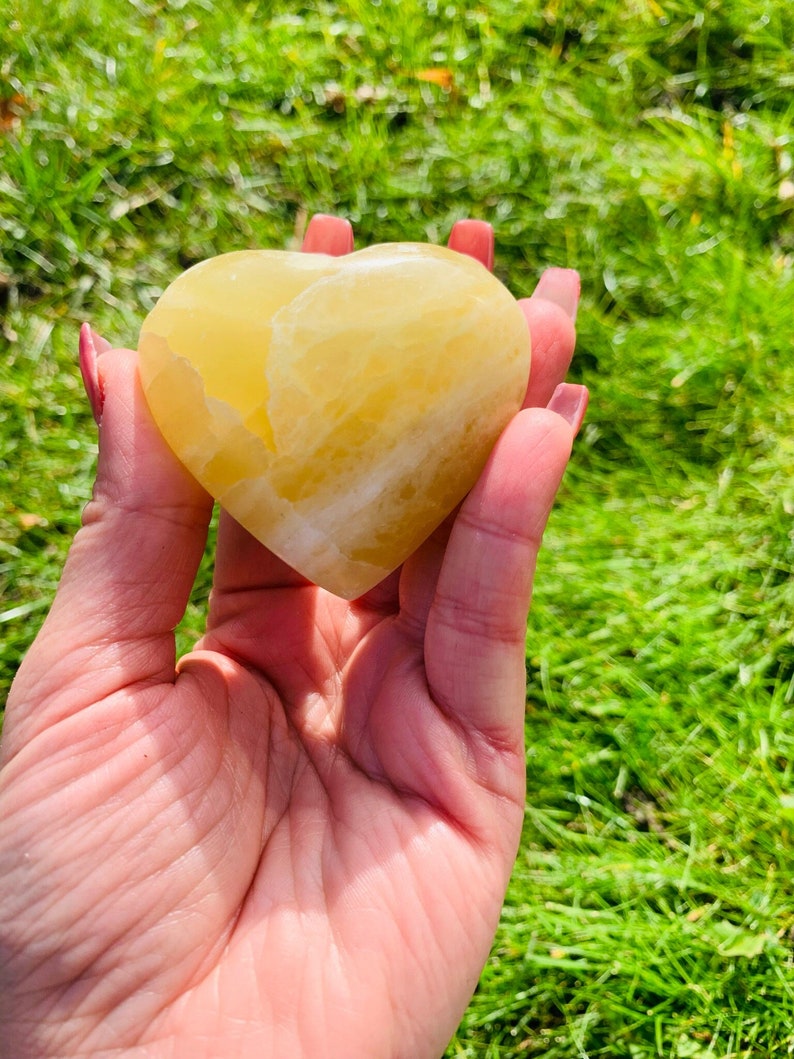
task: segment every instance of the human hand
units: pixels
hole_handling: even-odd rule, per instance
[[[176,461],[153,426],[138,384],[135,352],[111,348],[84,328],[80,358],[99,425],[98,478],[50,614],[19,672],[7,705],[0,785],[0,1054],[8,1058],[139,1056],[156,1059],[235,1057],[413,1059],[440,1055],[465,1010],[491,945],[519,839],[523,811],[526,618],[537,549],[587,401],[583,387],[560,385],[573,350],[578,278],[568,270],[549,270],[523,308],[532,333],[533,366],[526,404],[500,438],[478,483],[457,511],[396,574],[352,604],[308,584],[222,513],[206,633],[193,651],[175,663],[174,638],[205,544],[212,501]],[[353,247],[347,222],[318,216],[309,227],[303,249],[342,254]],[[449,245],[491,264],[492,230],[479,222],[460,222]]]

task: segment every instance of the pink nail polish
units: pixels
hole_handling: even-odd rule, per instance
[[[474,219],[465,219],[456,222],[451,231],[448,242],[448,248],[472,257],[481,262],[487,269],[492,270],[494,263],[494,231],[491,225],[487,222]]]
[[[547,406],[548,409],[563,417],[573,428],[574,432],[578,432],[584,419],[589,399],[589,393],[587,387],[575,384],[561,383],[556,388]]]
[[[95,421],[98,425],[102,416],[103,398],[97,363],[97,350],[94,335],[89,325],[85,323],[81,327],[79,339],[79,365],[84,385]]]
[[[575,323],[581,286],[579,275],[574,269],[555,268],[548,268],[541,276],[532,297],[542,298],[560,306]]]
[[[111,343],[98,334],[95,330],[91,329],[91,334],[97,355],[99,355],[111,349],[112,347]]]
[[[352,252],[354,248],[354,236],[352,226],[348,220],[333,215],[321,214],[315,214],[310,221],[302,243],[302,251],[328,254],[332,256],[342,256]]]

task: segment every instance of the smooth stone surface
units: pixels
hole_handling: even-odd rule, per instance
[[[475,482],[500,432],[520,407],[527,386],[530,358],[529,332],[522,311],[508,290],[476,260],[435,245],[402,243],[376,246],[342,257],[275,251],[243,251],[222,255],[192,267],[169,286],[143,324],[139,344],[140,375],[149,406],[168,444],[194,476],[246,529],[308,579],[347,599],[355,598],[374,586],[408,557],[462,499]]]

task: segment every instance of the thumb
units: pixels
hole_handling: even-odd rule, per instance
[[[85,326],[80,337],[81,366],[99,430],[99,455],[94,495],[84,511],[83,523],[72,544],[51,612],[20,670],[9,704],[9,721],[13,722],[18,702],[36,703],[37,724],[48,725],[46,702],[60,716],[81,709],[85,699],[97,699],[132,683],[173,680],[175,662],[174,629],[182,617],[204,547],[213,502],[168,449],[151,417],[138,378],[136,352],[109,348]]]

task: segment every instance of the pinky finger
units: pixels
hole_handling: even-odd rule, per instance
[[[545,409],[525,409],[514,418],[495,447],[479,481],[464,502],[453,526],[428,616],[425,644],[426,673],[431,692],[438,705],[465,729],[478,731],[500,745],[519,744],[523,734],[526,623],[537,557],[544,530],[570,454],[572,442],[586,410],[587,392],[582,386],[561,385]]]

